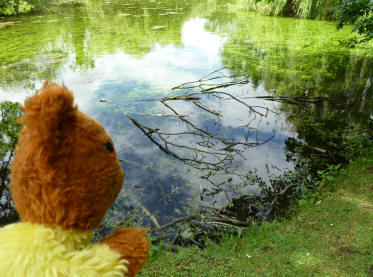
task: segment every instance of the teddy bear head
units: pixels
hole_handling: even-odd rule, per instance
[[[116,156],[112,140],[98,122],[78,110],[74,103],[73,94],[66,87],[46,82],[41,90],[25,101],[25,105],[20,109],[25,113],[18,121],[23,125],[11,170],[11,181],[10,188],[16,208],[22,221],[52,226],[58,225],[65,229],[73,229],[79,231],[87,230],[99,225],[103,217],[114,201],[121,189],[124,177],[123,171]]]

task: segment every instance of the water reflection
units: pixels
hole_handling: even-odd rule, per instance
[[[124,188],[110,215],[124,218],[123,210],[135,210],[144,215],[144,221],[154,224],[161,224],[173,217],[189,213],[202,204],[223,205],[237,196],[258,189],[250,185],[257,174],[267,183],[271,176],[294,167],[292,154],[299,153],[307,158],[330,155],[337,158],[323,163],[340,162],[338,154],[347,147],[342,143],[348,126],[360,126],[372,116],[372,58],[362,48],[351,52],[338,47],[336,42],[346,34],[336,32],[332,23],[287,19],[267,18],[230,10],[223,1],[154,1],[148,2],[131,0],[104,4],[100,1],[91,1],[77,8],[50,6],[50,13],[18,18],[16,22],[0,29],[0,101],[8,100],[21,102],[48,78],[64,84],[74,91],[79,108],[99,120],[113,138],[126,175]],[[237,82],[238,78],[205,79],[231,75],[244,76],[242,84],[216,88],[213,93],[195,95],[199,101],[139,101],[193,93],[209,88],[212,83]],[[274,96],[326,97],[330,101],[306,105],[297,105],[272,101],[264,97]],[[197,80],[197,87],[183,86],[181,90],[170,90],[177,85]],[[226,68],[200,80],[205,76],[222,67]],[[172,116],[175,112],[186,117]]]
[[[172,97],[153,95],[142,98],[129,99],[125,97],[115,99],[109,90],[99,90],[99,95],[103,102],[103,108],[95,114],[107,126],[114,127],[113,121],[117,129],[108,129],[114,136],[120,159],[124,161],[124,168],[128,170],[123,198],[130,195],[132,200],[143,203],[143,208],[154,212],[159,222],[163,223],[167,221],[169,216],[180,215],[198,207],[200,201],[220,206],[240,194],[257,189],[250,186],[253,176],[248,172],[260,168],[257,172],[266,179],[274,172],[280,173],[285,167],[291,167],[281,149],[285,140],[291,133],[282,115],[275,111],[279,104],[254,98],[239,100],[244,96],[248,97],[258,95],[245,78],[239,85],[231,86],[213,94],[194,92],[187,85],[178,92],[174,89]],[[221,87],[222,76],[227,72],[223,70],[208,76]],[[212,85],[201,80],[199,87]],[[263,90],[263,95],[269,95]]]
[[[20,130],[20,126],[13,121],[20,115],[17,104],[9,102],[2,102],[0,105],[0,176],[0,227],[11,222],[18,220],[18,216],[14,208],[13,202],[11,198],[9,190],[10,177],[10,168],[12,159],[14,155],[15,148],[18,138],[18,134]]]

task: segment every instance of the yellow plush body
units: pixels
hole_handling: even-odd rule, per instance
[[[127,272],[126,261],[121,259],[121,255],[113,251],[106,244],[92,244],[91,241],[93,235],[92,231],[79,232],[71,230],[64,230],[60,227],[49,228],[39,224],[33,224],[25,222],[12,224],[0,229],[0,277],[7,277],[100,277],[123,277]]]

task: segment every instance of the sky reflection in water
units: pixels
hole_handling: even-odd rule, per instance
[[[151,210],[156,210],[161,214],[170,212],[168,207],[179,206],[180,210],[183,204],[177,205],[184,196],[172,194],[172,199],[161,200],[173,187],[190,196],[198,194],[200,188],[209,185],[198,177],[206,172],[197,173],[178,161],[168,161],[168,157],[133,125],[125,118],[124,111],[143,112],[151,110],[155,113],[163,113],[166,109],[155,103],[121,105],[122,112],[106,103],[99,103],[100,98],[114,100],[139,99],[132,90],[141,90],[141,98],[155,98],[169,95],[171,88],[186,82],[195,81],[221,67],[220,51],[225,38],[205,30],[206,19],[194,18],[184,23],[182,30],[182,47],[171,45],[162,46],[158,44],[147,54],[140,58],[128,55],[121,50],[114,54],[100,56],[95,59],[95,67],[90,69],[76,70],[70,69],[75,58],[71,58],[61,68],[56,81],[64,84],[74,91],[76,102],[81,110],[99,120],[113,138],[120,158],[130,163],[123,163],[126,175],[123,194],[135,196]],[[259,140],[264,140],[276,134],[272,140],[261,146],[246,150],[242,157],[236,157],[235,163],[245,170],[258,168],[258,172],[264,177],[268,175],[265,164],[274,165],[280,169],[291,167],[285,160],[283,152],[284,140],[293,134],[282,116],[270,114],[261,121],[252,122],[251,127],[259,126]],[[224,115],[222,121],[216,124],[211,116],[206,117],[206,113],[181,101],[172,105],[179,113],[192,115],[194,124],[219,133],[219,129],[232,139],[239,141],[257,131],[238,127],[245,124],[245,119],[248,115],[247,107],[231,101],[221,103],[216,100],[209,100],[209,105],[214,106]],[[166,118],[158,119],[148,116],[137,116],[139,121],[155,125],[160,124],[162,131],[171,133],[185,129],[177,118]],[[0,91],[0,101],[7,100],[22,102],[26,96],[33,94],[32,90],[17,88],[17,93],[10,91]],[[254,90],[250,84],[234,89],[247,96],[262,95],[269,94],[261,87]],[[250,100],[251,105],[264,105],[276,110],[277,104],[254,100]],[[188,137],[188,145],[193,145],[193,137]],[[34,86],[41,87],[41,81]]]
[[[99,103],[99,99],[103,98],[117,101],[144,98],[159,98],[170,94],[170,88],[186,82],[197,80],[222,66],[219,53],[223,40],[217,35],[204,30],[205,19],[190,19],[182,28],[183,47],[156,45],[152,51],[141,58],[135,58],[120,51],[113,55],[105,55],[96,59],[94,69],[77,72],[64,70],[58,79],[74,90],[77,102],[82,110],[96,118],[103,124],[113,138],[120,158],[128,162],[123,163],[126,174],[123,194],[138,198],[150,210],[160,215],[171,214],[175,216],[173,209],[181,210],[186,199],[195,199],[201,188],[210,185],[200,177],[207,171],[198,172],[164,154],[125,117],[125,111],[132,112],[171,113],[161,105],[152,102],[144,104],[131,102],[115,106],[108,103]],[[247,135],[254,141],[258,132],[259,141],[264,141],[275,135],[273,139],[261,146],[247,149],[241,157],[236,157],[234,163],[244,171],[258,169],[258,173],[266,179],[272,173],[279,174],[281,169],[292,167],[286,161],[283,151],[285,138],[293,135],[283,116],[269,113],[267,117],[255,120],[250,125],[253,129],[238,127],[247,124],[248,112],[246,107],[233,101],[225,101],[221,103],[215,99],[211,99],[206,102],[212,107],[216,107],[223,115],[221,122],[216,123],[213,116],[209,116],[194,106],[182,101],[170,103],[181,114],[189,114],[194,125],[220,133],[237,141],[243,141]],[[178,118],[155,118],[150,116],[132,115],[140,122],[169,133],[185,131],[185,127]],[[250,84],[230,89],[234,93],[247,96],[269,95],[262,87],[254,88]],[[267,102],[252,98],[248,103],[252,105],[264,105],[275,111],[279,104]],[[176,139],[182,141],[189,140],[187,144],[193,146],[196,140],[189,136],[181,136]],[[226,202],[223,195],[219,195],[209,200]],[[228,179],[228,174],[221,174],[218,178]],[[133,91],[141,90],[141,96],[137,96]],[[270,167],[275,166],[278,170]]]

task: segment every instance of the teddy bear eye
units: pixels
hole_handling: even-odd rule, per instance
[[[114,152],[114,148],[113,144],[109,141],[105,143],[104,146],[106,150],[110,153],[113,153]]]

